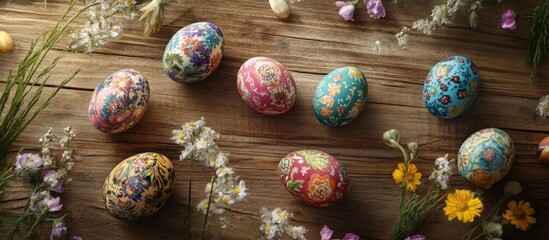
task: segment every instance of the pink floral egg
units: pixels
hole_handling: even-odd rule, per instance
[[[291,194],[301,201],[313,206],[322,207],[326,207],[335,204],[344,198],[347,194],[350,186],[350,182],[347,173],[346,168],[336,159],[331,155],[320,151],[312,150],[301,150],[289,154],[280,161],[279,166],[279,172],[282,183]]]
[[[277,61],[266,57],[255,57],[246,61],[240,68],[237,78],[237,85],[240,95],[246,104],[253,109],[258,112],[269,115],[276,115],[284,113],[291,109],[295,102],[296,96],[296,89],[294,80],[290,72],[281,64]]]
[[[143,116],[147,107],[150,91],[148,82],[140,72],[130,69],[123,69],[112,74],[106,79],[100,82],[93,93],[88,112],[89,118],[93,126],[99,130],[106,133],[118,133],[127,130],[136,124]]]

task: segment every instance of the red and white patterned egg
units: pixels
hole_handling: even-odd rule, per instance
[[[276,115],[284,113],[291,109],[295,102],[296,96],[296,88],[294,80],[290,72],[279,62],[270,58],[264,57],[255,57],[246,61],[240,68],[237,78],[237,85],[239,93],[246,104],[253,109],[258,112],[269,115]]]
[[[289,154],[282,159],[279,164],[279,172],[282,183],[289,192],[299,200],[313,206],[320,207],[326,207],[334,204],[342,200],[347,194],[349,190],[350,184],[346,169],[336,158],[329,154],[324,152],[313,150],[301,150]]]

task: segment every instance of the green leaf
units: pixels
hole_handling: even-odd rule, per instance
[[[302,180],[296,180],[292,181],[288,181],[287,184],[287,189],[289,189],[291,191],[296,193],[301,192],[298,188],[302,185],[304,181]]]
[[[531,86],[535,85],[536,79],[536,74],[539,66],[542,60],[546,58],[549,52],[549,0],[541,0],[539,5],[535,8],[532,17],[532,25],[528,37],[528,43],[526,55],[525,59],[525,63],[532,68],[530,79],[530,84]]]

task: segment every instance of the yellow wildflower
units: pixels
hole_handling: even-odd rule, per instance
[[[518,206],[516,201],[513,200],[508,203],[508,208],[503,215],[505,219],[510,221],[512,225],[515,225],[517,229],[521,229],[523,231],[527,231],[530,227],[530,225],[536,223],[536,218],[529,216],[535,213],[534,209],[531,206],[529,202],[519,201]]]
[[[448,217],[449,221],[457,217],[459,221],[465,223],[469,222],[473,222],[475,216],[480,216],[480,214],[483,210],[483,205],[480,199],[474,197],[474,196],[470,191],[466,190],[462,190],[456,189],[454,193],[449,193],[446,200],[446,206],[444,209],[445,213]]]
[[[399,163],[398,165],[398,169],[395,170],[392,175],[394,180],[398,184],[405,184],[408,190],[412,191],[412,192],[416,190],[417,186],[421,184],[420,180],[422,175],[421,173],[417,171],[417,167],[413,164],[411,163],[407,165],[403,163]]]

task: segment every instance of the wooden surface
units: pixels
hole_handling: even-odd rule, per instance
[[[402,142],[417,141],[420,145],[419,169],[428,176],[435,158],[448,153],[454,159],[462,142],[475,131],[488,127],[498,127],[508,132],[514,141],[517,151],[515,164],[504,180],[519,180],[525,190],[516,198],[532,201],[538,222],[529,233],[520,233],[507,225],[503,239],[545,239],[549,233],[549,166],[539,162],[535,155],[536,143],[549,134],[549,121],[535,116],[534,110],[540,97],[549,93],[549,65],[544,63],[538,76],[539,84],[533,88],[528,87],[529,70],[523,65],[528,22],[520,23],[516,32],[499,29],[500,15],[507,7],[519,12],[529,12],[536,2],[485,1],[479,15],[480,22],[476,30],[467,26],[467,13],[461,12],[453,25],[437,30],[431,37],[413,32],[408,49],[398,49],[393,35],[404,25],[430,14],[432,1],[406,0],[398,8],[386,0],[387,18],[376,21],[368,17],[363,3],[358,5],[354,24],[341,20],[332,0],[307,0],[293,5],[291,17],[286,20],[276,19],[266,1],[248,0],[215,1],[211,0],[184,0],[182,5],[170,4],[166,7],[165,21],[162,31],[149,37],[142,37],[142,23],[128,21],[123,37],[112,42],[94,54],[68,53],[52,74],[54,85],[77,69],[83,70],[51,103],[16,141],[12,150],[39,151],[38,139],[51,125],[60,133],[65,126],[72,125],[78,134],[74,147],[79,157],[73,173],[74,180],[62,196],[70,234],[78,234],[87,239],[185,239],[184,221],[187,204],[188,162],[177,161],[180,148],[170,141],[171,131],[185,122],[204,116],[210,126],[222,134],[218,143],[224,151],[230,153],[231,164],[247,183],[250,195],[247,202],[235,206],[226,215],[231,221],[228,229],[220,231],[215,221],[208,229],[211,236],[221,239],[248,239],[259,227],[258,213],[261,207],[281,207],[294,213],[293,223],[310,228],[309,239],[318,239],[318,232],[325,223],[336,231],[335,237],[342,237],[345,232],[353,232],[365,239],[386,239],[397,216],[398,189],[390,176],[400,158],[399,152],[384,145],[381,140],[382,132],[392,128],[400,130]],[[164,207],[150,219],[137,222],[119,221],[108,214],[101,199],[102,183],[112,168],[128,156],[147,151],[159,152],[171,158],[176,168],[176,189]],[[281,186],[276,170],[279,160],[289,152],[302,149],[318,149],[332,154],[346,165],[352,182],[350,196],[338,206],[324,209],[302,205]],[[92,127],[86,114],[92,92],[100,80],[122,68],[132,68],[140,71],[149,79],[152,93],[147,112],[141,121],[129,131],[115,135],[106,135]],[[225,52],[219,69],[203,82],[192,85],[179,84],[169,79],[163,72],[161,59],[165,45],[177,30],[195,21],[209,21],[219,25],[225,36]],[[434,64],[445,57],[458,54],[468,56],[476,63],[481,75],[480,91],[471,109],[456,119],[444,120],[433,117],[424,109],[421,94],[424,77]],[[268,56],[281,62],[293,73],[299,94],[294,108],[282,116],[267,116],[254,112],[242,102],[236,88],[236,73],[243,62],[253,56]],[[318,122],[312,112],[311,100],[315,86],[323,76],[335,68],[347,65],[357,66],[367,74],[369,87],[368,102],[362,114],[347,127],[329,129]],[[9,71],[14,70],[35,37],[52,27],[65,9],[66,1],[50,1],[46,10],[41,0],[1,0],[0,5],[0,29],[12,33],[16,46],[14,53],[0,55],[0,80],[4,81]],[[447,221],[441,212],[436,213],[420,231],[432,239],[456,239],[474,225]],[[211,173],[209,169],[198,168],[193,189],[193,206],[203,197],[203,188]],[[21,207],[28,196],[23,186],[15,185],[3,203],[13,208]],[[498,183],[482,197],[489,209],[501,195],[503,183]],[[452,180],[454,186],[472,187],[456,173]],[[377,39],[383,44],[380,56],[372,50]]]

